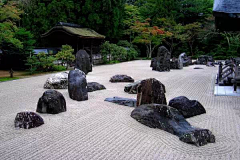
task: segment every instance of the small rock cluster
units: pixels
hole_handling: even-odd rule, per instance
[[[152,59],[150,67],[152,67],[152,70],[155,70],[161,72],[170,71],[170,64],[171,54],[166,47],[162,46],[161,45],[158,49],[157,57]]]
[[[42,96],[39,99],[37,106],[36,112],[43,113],[53,114],[57,114],[62,112],[66,112],[66,102],[64,97],[61,93],[57,91],[52,89],[68,89],[69,97],[74,100],[81,101],[88,100],[88,92],[92,92],[98,90],[106,89],[104,86],[96,82],[87,83],[86,74],[92,70],[89,56],[86,51],[80,50],[76,56],[76,69],[69,72],[70,73],[64,72],[55,74],[48,78],[44,85],[44,89],[50,89],[44,92]],[[37,114],[33,112],[21,112],[17,114],[14,123],[16,128],[21,128],[28,129],[37,127],[44,124],[43,118]],[[82,71],[78,69],[84,70]]]
[[[153,58],[152,59],[150,67],[152,67],[152,70],[155,70],[161,72],[170,71],[170,69],[182,69],[182,68],[193,64],[192,62],[192,58],[187,56],[187,54],[185,53],[181,53],[178,58],[174,57],[171,60],[171,54],[166,47],[162,46],[161,45],[158,49],[157,57]]]
[[[151,128],[158,128],[166,131],[170,133],[178,136],[181,141],[188,143],[194,144],[197,146],[202,146],[207,144],[208,143],[214,143],[215,141],[215,136],[209,130],[205,129],[201,129],[193,127],[189,124],[177,109],[163,104],[145,104],[138,107],[132,111],[131,116],[131,117],[135,119],[139,122]]]
[[[202,114],[206,113],[206,111],[200,102],[194,100],[190,100],[186,97],[182,96],[174,98],[170,100],[168,106],[165,95],[166,91],[165,86],[159,81],[153,78],[150,78],[130,84],[125,86],[124,91],[132,94],[137,93],[137,99],[122,98],[118,97],[108,98],[104,101],[112,102],[121,105],[134,107],[137,106],[131,113],[131,117],[135,119],[139,122],[143,124],[152,128],[158,128],[166,131],[170,133],[178,136],[180,140],[184,142],[193,144],[197,146],[202,146],[208,143],[215,143],[215,137],[212,132],[207,129],[203,129],[194,127],[189,124],[185,119],[191,117]]]

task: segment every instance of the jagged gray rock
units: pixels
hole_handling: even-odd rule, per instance
[[[79,50],[76,54],[76,63],[75,68],[76,68],[82,71],[86,74],[87,74],[92,71],[92,63],[91,65],[89,54],[84,50]]]
[[[169,106],[170,106],[177,109],[185,118],[187,118],[202,114],[206,113],[206,111],[204,107],[203,107],[201,103],[196,100],[189,100],[187,97],[183,96],[179,96],[174,98],[169,101]]]
[[[167,104],[165,94],[166,93],[165,86],[159,81],[154,78],[149,78],[151,79],[142,80],[138,87],[137,94],[137,106],[144,104],[149,104],[153,103],[162,104]]]
[[[40,97],[37,106],[37,112],[42,113],[56,114],[67,111],[66,110],[66,102],[64,96],[59,92],[55,90],[48,90],[43,93],[42,97]]]
[[[16,128],[20,128],[29,129],[41,126],[43,123],[44,125],[44,119],[43,121],[42,117],[37,114],[33,112],[21,112],[17,113],[14,123],[15,127]]]
[[[170,62],[171,54],[166,47],[162,46],[161,45],[158,49],[157,57],[152,59],[151,64],[152,70],[155,70],[161,72],[170,71]]]
[[[139,122],[149,127],[154,128],[158,128],[178,136],[181,141],[188,143],[194,144],[197,146],[202,146],[207,144],[208,143],[214,143],[215,141],[215,137],[212,133],[212,132],[207,129],[204,129],[196,128],[190,125],[180,113],[178,110],[169,106],[161,104],[147,104],[136,107],[133,111],[132,110],[131,117],[135,119]]]
[[[142,81],[139,81],[132,83],[125,86],[124,91],[130,94],[137,94],[137,90],[138,86],[141,82]]]
[[[88,99],[87,82],[85,73],[80,70],[76,69],[77,70],[72,70],[69,72],[68,79],[68,90],[70,98],[74,100],[81,101],[88,100]]]
[[[107,98],[104,100],[110,102],[115,103],[121,105],[132,107],[136,107],[136,99],[124,98],[118,97],[114,97],[112,98]]]
[[[87,88],[88,92],[94,92],[92,91],[102,90],[106,89],[105,86],[96,82],[91,82],[87,83]]]
[[[181,57],[179,55],[179,57],[177,60],[174,56],[172,59],[170,63],[170,68],[173,69],[182,69],[183,67],[183,61]]]
[[[179,59],[180,58],[182,62],[184,67],[189,66],[191,62],[190,62],[189,58],[186,53],[182,53],[179,55]]]
[[[63,72],[55,74],[48,78],[44,85],[44,88],[47,89],[67,89],[68,87],[68,73],[66,72]]]

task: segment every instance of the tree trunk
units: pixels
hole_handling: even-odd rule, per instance
[[[150,41],[149,46],[149,57],[147,58],[151,58],[152,56],[152,46]]]

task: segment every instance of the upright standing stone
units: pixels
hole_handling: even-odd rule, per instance
[[[178,60],[178,69],[183,69],[183,57],[182,59],[181,55],[180,53]]]
[[[40,97],[37,106],[37,112],[42,113],[57,114],[61,112],[65,112],[66,110],[66,103],[65,99],[61,93],[55,90],[48,90],[43,93],[42,97]]]
[[[90,58],[88,54],[85,50],[79,50],[76,54],[76,64],[75,68],[76,68],[82,71],[86,74],[89,74],[87,73],[92,71],[92,65],[90,61]]]
[[[77,69],[78,70],[72,70],[69,72],[68,79],[68,90],[70,98],[74,100],[81,101],[88,100],[88,97],[87,82],[85,73]]]
[[[152,59],[151,64],[152,70],[154,70],[162,72],[166,71],[170,71],[170,62],[171,54],[167,49],[166,47],[162,46],[158,48],[158,50],[157,57]]]
[[[160,104],[167,104],[165,95],[166,89],[165,91],[165,86],[159,81],[154,78],[150,78],[150,79],[143,80],[140,85],[139,84],[137,91],[138,89],[137,98],[137,106],[144,104],[149,104],[153,103]]]
[[[185,66],[189,66],[189,61],[188,57],[186,53],[182,53],[179,55],[179,59],[180,57],[183,63],[184,68]]]

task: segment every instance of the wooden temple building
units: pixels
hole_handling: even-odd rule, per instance
[[[238,0],[214,0],[213,13],[213,14],[215,18],[215,23],[216,29],[220,30],[221,31],[240,31],[240,1]]]
[[[99,54],[100,52],[100,45],[104,42],[105,36],[98,33],[93,30],[88,28],[84,28],[79,25],[75,24],[60,22],[59,23],[47,32],[41,35],[44,47],[55,48],[61,48],[62,45],[69,45],[73,47],[75,53],[81,49],[83,49],[87,51],[87,52],[90,56],[91,62],[93,62],[93,55],[95,54]]]

